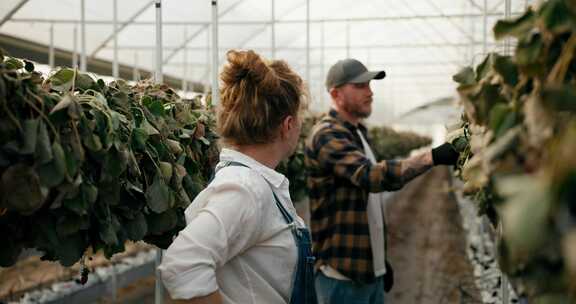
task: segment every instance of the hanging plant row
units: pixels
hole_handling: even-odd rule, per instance
[[[32,63],[0,55],[0,225],[2,249],[0,253],[0,267],[13,265],[24,248],[36,248],[44,253],[43,259],[57,261],[66,266],[74,264],[90,249],[93,253],[102,249],[107,257],[124,250],[124,242],[142,240],[165,249],[176,233],[185,226],[183,211],[205,185],[217,158],[213,113],[201,106],[198,100],[182,100],[168,86],[142,82],[132,86],[122,81],[115,81],[107,85],[100,79],[96,81],[90,76],[70,69],[60,69],[46,79],[36,72]]]
[[[549,0],[513,20],[498,21],[493,29],[496,39],[516,38],[518,42],[512,57],[491,53],[476,68],[466,67],[453,77],[459,84],[458,90],[464,111],[462,123],[448,134],[448,139],[461,154],[457,173],[465,182],[464,191],[475,198],[479,205],[480,214],[487,214],[494,224],[500,228],[499,259],[500,266],[510,277],[518,294],[540,303],[570,303],[576,299],[576,190],[576,118],[576,8],[575,1],[561,0]]]

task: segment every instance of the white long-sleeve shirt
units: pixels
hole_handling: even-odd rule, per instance
[[[289,183],[285,176],[241,153],[230,149],[223,149],[220,155],[221,162],[217,167],[221,166],[223,161],[236,161],[251,167],[230,166],[220,170],[210,185],[198,195],[185,212],[187,225],[179,234],[164,254],[163,260],[159,268],[165,286],[174,299],[188,299],[207,295],[217,290],[221,293],[224,303],[289,303],[292,287],[292,279],[297,260],[297,248],[289,226],[282,216],[276,205],[271,191],[273,190],[285,208],[297,221],[299,226],[304,226],[303,220],[297,216],[289,195]]]

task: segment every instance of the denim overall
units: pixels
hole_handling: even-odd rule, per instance
[[[308,228],[298,228],[296,222],[293,218],[281,203],[275,193],[272,191],[276,205],[280,211],[284,218],[291,228],[291,230],[298,248],[298,258],[295,272],[292,279],[293,285],[292,292],[289,304],[316,304],[317,302],[315,287],[314,266],[315,257],[312,255],[310,234]],[[250,167],[238,162],[227,162],[224,166],[218,169],[228,166],[237,166]]]

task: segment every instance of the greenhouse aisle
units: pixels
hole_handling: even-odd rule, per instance
[[[447,168],[438,167],[410,183],[390,200],[387,205],[389,256],[395,272],[395,285],[387,297],[388,302],[394,304],[435,303],[479,303],[480,296],[474,284],[472,267],[466,256],[465,234],[463,230],[456,200],[449,192],[449,172]]]

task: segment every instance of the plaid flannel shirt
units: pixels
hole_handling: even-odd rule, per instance
[[[366,157],[361,140],[356,130],[360,130],[367,141],[367,129],[360,123],[357,127],[339,117],[336,110],[332,110],[315,125],[306,143],[305,160],[309,175],[307,181],[309,189],[311,216],[311,226],[313,241],[313,250],[317,258],[317,267],[325,263],[357,283],[369,283],[374,281],[373,255],[370,240],[367,208],[369,192],[377,192],[397,190],[403,186],[399,164],[394,161],[384,161],[374,164]]]

